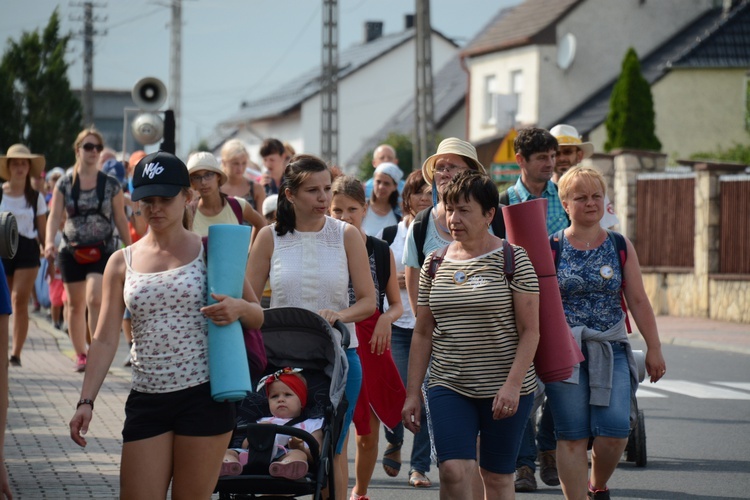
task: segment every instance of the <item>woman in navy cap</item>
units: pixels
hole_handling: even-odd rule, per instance
[[[133,354],[132,390],[126,403],[120,483],[120,499],[165,498],[171,481],[172,498],[210,498],[235,424],[233,403],[215,402],[210,395],[207,347],[207,318],[218,325],[227,325],[239,319],[246,328],[259,328],[263,320],[262,310],[248,284],[243,299],[212,295],[218,302],[207,307],[206,267],[201,237],[186,229],[186,208],[191,198],[188,170],[184,163],[169,153],[159,152],[141,158],[134,171],[132,199],[138,201],[150,231],[135,244],[113,254],[105,268],[103,308],[90,351],[91,355],[76,412],[70,423],[71,438],[79,445],[86,446],[85,436],[93,415],[94,401],[117,350],[121,320],[126,305],[132,314]]]

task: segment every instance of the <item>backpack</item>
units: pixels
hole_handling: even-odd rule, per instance
[[[384,241],[372,236],[367,236],[366,244],[368,255],[373,254],[375,261],[376,275],[379,287],[379,309],[382,314],[383,307],[387,284],[390,277],[390,249],[388,244]]]
[[[627,247],[625,239],[623,235],[614,231],[606,230],[608,238],[612,243],[619,257],[619,266],[622,284],[620,292],[621,303],[621,307],[625,315],[626,326],[628,333],[632,333],[632,329],[630,324],[624,295],[624,291],[626,284],[624,273],[624,268],[627,258]],[[561,250],[561,242],[564,237],[564,230],[560,230],[549,237],[550,244],[556,272],[559,267]]]
[[[511,245],[504,237],[502,241],[502,246],[504,261],[503,271],[508,281],[512,280],[515,269],[514,253]],[[444,259],[446,253],[450,245],[446,245],[446,246],[432,254],[428,271],[428,275],[433,280],[437,272]]]
[[[393,242],[398,232],[398,225],[394,225],[384,228],[383,230],[381,239],[386,242],[390,246]]]
[[[424,244],[426,237],[428,223],[428,219],[431,215],[432,207],[419,212],[412,223],[414,226],[413,232],[417,250],[419,265],[421,266],[425,259],[424,248]],[[501,209],[503,205],[499,205],[495,212],[491,225],[494,235],[504,239],[505,237],[505,225]]]
[[[90,209],[83,212],[79,209],[78,203],[81,191],[80,184],[80,178],[76,176],[71,189],[71,198],[75,207],[69,218],[80,217],[88,218],[89,215],[97,215],[103,218],[108,223],[109,233],[106,237],[96,242],[71,242],[63,232],[63,237],[71,248],[81,248],[93,246],[104,248],[107,242],[111,240],[113,234],[112,221],[101,212],[105,196],[106,184],[108,175],[98,170],[96,185],[96,193],[98,204],[96,209]]]

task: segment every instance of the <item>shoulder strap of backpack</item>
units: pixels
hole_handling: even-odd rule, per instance
[[[632,328],[629,319],[629,317],[624,295],[624,290],[626,286],[626,282],[624,272],[625,263],[627,259],[627,247],[624,236],[621,234],[607,229],[608,237],[612,243],[618,255],[619,259],[621,279],[622,283],[620,293],[621,303],[621,307],[625,315],[626,326],[628,333],[632,333]]]
[[[509,190],[504,190],[500,195],[499,200],[500,204],[508,206],[510,203],[509,194]]]
[[[564,236],[563,230],[559,230],[559,231],[549,236],[550,245],[553,257],[554,265],[556,271],[559,267],[561,248],[562,244],[562,240]]]
[[[386,289],[390,276],[390,250],[388,245],[384,241],[368,235],[367,240],[368,254],[370,249],[372,249],[375,261],[376,274],[378,282],[379,294],[379,304],[380,312],[383,313],[383,306]]]
[[[428,220],[432,208],[428,208],[420,212],[419,212],[412,223],[414,226],[413,232],[418,256],[418,260],[420,267],[421,267],[425,259],[424,249],[424,245],[426,238]]]
[[[235,197],[231,196],[226,196],[226,200],[238,220],[238,224],[242,225],[244,220],[243,215],[242,208],[240,203]]]
[[[390,246],[393,242],[397,234],[398,230],[398,225],[393,225],[384,228],[382,235],[382,240],[386,242]]]
[[[96,191],[97,198],[98,200],[97,213],[101,214],[102,207],[104,202],[106,185],[107,175],[100,171],[97,172]],[[76,174],[71,191],[71,197],[74,203],[74,211],[73,216],[79,215],[78,201],[80,196],[80,178]]]
[[[433,280],[439,268],[443,261],[448,249],[449,245],[447,245],[439,250],[438,250],[433,253],[431,258],[430,263],[428,270],[428,276]]]
[[[502,243],[504,264],[503,269],[505,275],[508,282],[512,280],[515,270],[515,264],[514,251],[511,244],[506,240],[508,239],[503,238]]]

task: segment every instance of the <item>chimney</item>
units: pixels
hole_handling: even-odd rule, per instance
[[[415,27],[415,15],[413,14],[406,14],[405,17],[405,30],[407,30]]]
[[[383,33],[383,21],[366,21],[364,25],[364,35],[365,43],[368,43],[381,37]]]

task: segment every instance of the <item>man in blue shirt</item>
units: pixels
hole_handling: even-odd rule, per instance
[[[544,198],[548,199],[546,224],[548,234],[552,234],[569,226],[569,220],[560,201],[556,185],[551,181],[554,171],[558,141],[546,130],[533,127],[528,127],[520,130],[514,142],[515,156],[521,171],[521,176],[514,186],[508,188],[507,193],[508,204],[515,204],[538,198]]]

